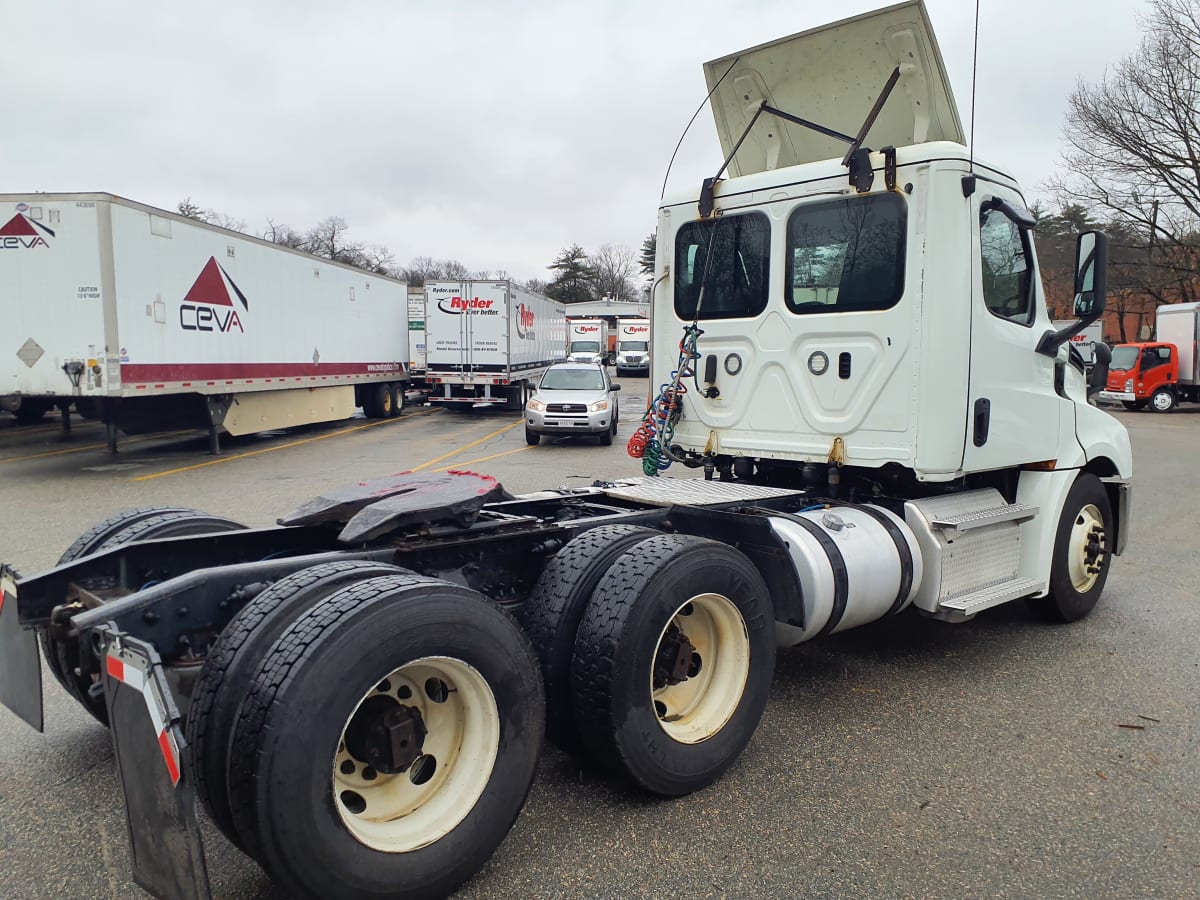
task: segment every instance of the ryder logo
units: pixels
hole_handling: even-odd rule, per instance
[[[521,302],[517,307],[516,326],[518,337],[522,339],[531,339],[535,337],[534,327],[535,325],[535,315],[532,309]]]
[[[495,301],[491,299],[482,299],[477,297],[469,299],[458,296],[454,296],[447,299],[438,301],[437,307],[443,312],[455,315],[460,315],[467,313],[496,314],[494,307]]]
[[[6,223],[0,227],[0,249],[9,250],[31,249],[37,247],[49,248],[49,244],[43,234],[55,238],[55,232],[43,224],[29,218],[20,211]]]
[[[231,297],[231,290],[240,302],[244,310],[248,310],[248,303],[245,296],[225,270],[216,262],[215,257],[211,257],[185,297],[180,307],[179,321],[182,329],[188,331],[229,333],[235,329],[244,334],[245,329]]]

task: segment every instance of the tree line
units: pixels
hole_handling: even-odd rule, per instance
[[[415,287],[434,280],[514,280],[531,290],[568,304],[610,298],[617,300],[641,300],[642,290],[635,278],[640,263],[642,274],[653,272],[653,256],[647,270],[644,258],[640,262],[634,251],[623,245],[603,244],[596,252],[588,252],[576,243],[565,249],[546,267],[552,275],[546,279],[532,279],[522,282],[503,269],[491,270],[474,269],[456,259],[436,259],[426,256],[415,257],[406,265],[398,265],[388,247],[351,239],[346,220],[339,216],[326,217],[305,231],[268,219],[265,229],[252,233],[244,221],[198,205],[189,197],[177,205],[178,212],[187,217],[261,238],[270,242],[402,280]],[[653,234],[648,240],[653,250]]]

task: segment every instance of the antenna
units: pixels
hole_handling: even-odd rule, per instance
[[[708,93],[691,117],[679,139],[669,162],[664,178],[660,199],[660,204],[664,198],[670,172],[682,143],[696,118],[714,93],[740,60],[740,56],[733,60],[729,67]]]
[[[976,0],[975,9],[975,22],[972,73],[971,108],[971,116],[969,146],[969,172],[973,174],[973,157],[976,103],[976,83],[978,52],[978,43],[980,8],[980,0]]]

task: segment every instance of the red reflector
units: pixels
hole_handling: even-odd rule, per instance
[[[174,747],[166,730],[158,734],[158,742],[173,785],[177,785],[180,780],[180,772],[178,762],[175,757]]]
[[[109,675],[119,681],[125,681],[124,663],[118,658],[109,654],[106,658],[106,670]]]

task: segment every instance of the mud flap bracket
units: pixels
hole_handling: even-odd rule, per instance
[[[143,889],[163,900],[210,900],[211,894],[196,807],[195,788],[184,774],[182,718],[174,702],[158,655],[152,645],[120,633],[114,625],[101,625],[96,632],[103,669],[103,682],[117,767],[124,795],[134,879]]]
[[[19,618],[16,587],[19,577],[14,569],[6,565],[0,565],[0,703],[40,733],[44,730],[42,682],[36,630],[22,628]]]

